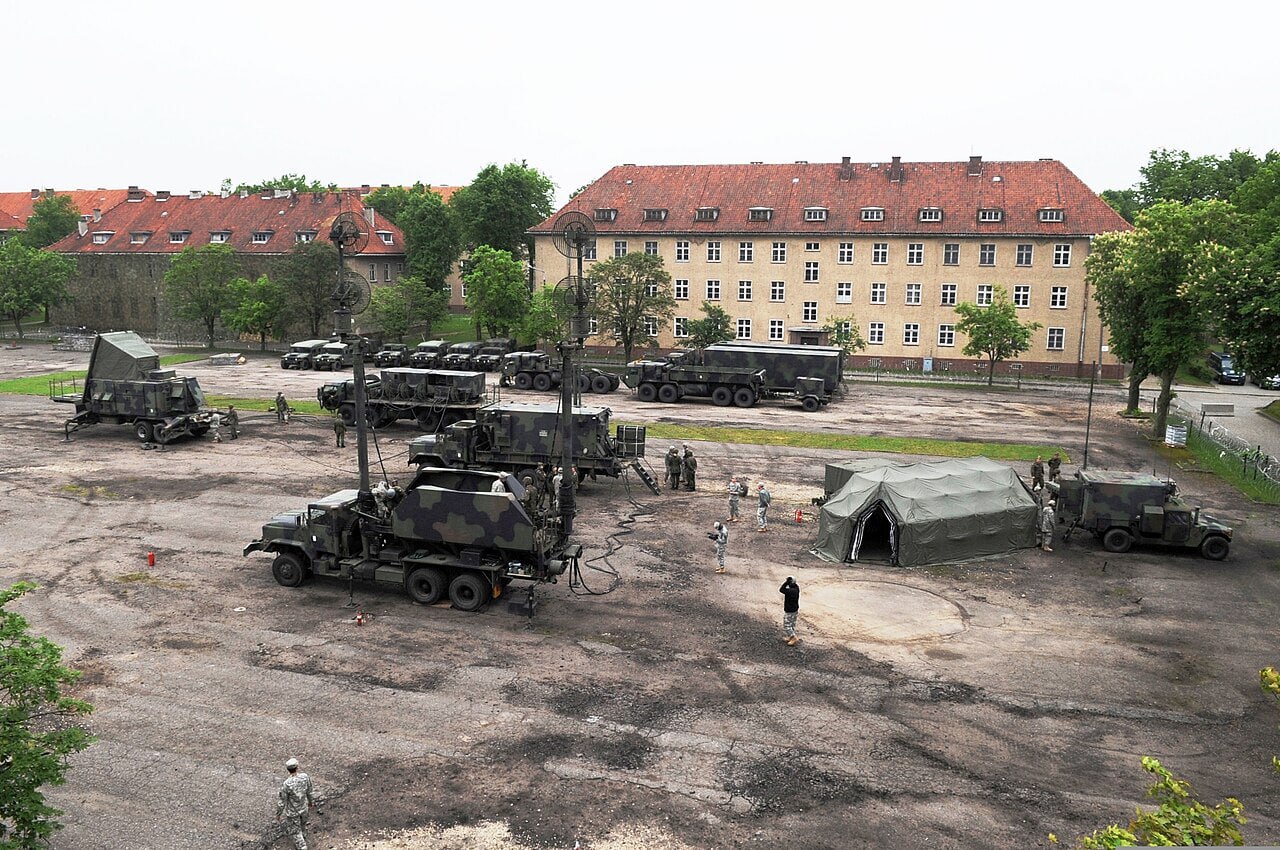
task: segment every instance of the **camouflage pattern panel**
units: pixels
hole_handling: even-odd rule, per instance
[[[641,360],[628,363],[621,375],[622,382],[630,389],[636,389],[640,384],[650,381],[662,381],[666,372],[670,367],[669,363],[658,361],[649,361]]]
[[[339,382],[328,382],[317,388],[317,398],[321,406],[326,410],[335,411],[344,403],[354,400],[354,380],[349,379]],[[366,378],[366,385],[370,398],[377,398],[380,394],[379,385],[375,377]]]
[[[417,482],[391,511],[391,527],[394,535],[403,540],[438,541],[455,545],[489,547],[518,552],[535,551],[536,527],[513,492],[494,493],[489,489],[498,475],[473,472],[465,478],[474,481],[472,492]]]
[[[468,371],[422,369],[410,367],[400,367],[382,370],[380,380],[382,397],[388,400],[413,401],[436,401],[441,400],[452,403],[477,403],[484,399],[486,375],[482,372]]]
[[[486,406],[477,413],[477,422],[485,433],[493,450],[536,455],[550,455],[557,451],[560,416],[559,405],[552,403],[500,403]],[[593,457],[606,457],[612,455],[609,431],[610,408],[580,406],[573,408],[572,417],[578,456]]]
[[[148,373],[160,368],[158,354],[136,333],[128,331],[99,334],[94,341],[87,377],[122,381],[141,380],[146,378]]]
[[[715,384],[730,384],[744,386],[749,386],[758,391],[764,386],[765,374],[763,370],[753,370],[745,368],[679,366],[670,368],[667,372],[666,379],[682,383]]]
[[[834,392],[843,379],[845,353],[841,348],[834,346],[812,346],[752,343],[731,341],[708,346],[702,353],[702,363],[709,367],[734,367],[765,371],[767,388],[777,391],[792,391],[797,389],[797,379],[803,377],[822,378],[827,395]]]

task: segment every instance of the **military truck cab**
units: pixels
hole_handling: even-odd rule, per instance
[[[418,343],[409,356],[409,365],[415,368],[426,369],[432,369],[441,367],[443,356],[450,344],[444,340],[431,340]]]
[[[470,368],[482,371],[497,371],[502,364],[504,356],[515,349],[517,343],[515,339],[509,338],[490,338],[481,345],[477,353],[473,356]]]
[[[343,368],[347,368],[353,366],[355,350],[353,345],[341,342],[329,342],[324,345],[319,353],[313,357],[313,368],[318,371],[336,371]]]
[[[561,368],[544,351],[529,351],[527,352],[509,352],[502,357],[500,385],[511,386],[523,390],[533,389],[541,391],[546,391],[560,386],[562,378]]]
[[[484,344],[477,341],[467,342],[457,343],[450,345],[442,360],[442,367],[450,369],[459,369],[463,370],[472,368],[472,361]]]
[[[376,366],[383,367],[398,367],[407,365],[411,353],[405,344],[391,343],[383,346],[374,356],[373,360]]]
[[[289,350],[282,356],[280,365],[282,369],[297,369],[301,370],[312,369],[314,365],[314,359],[330,341],[326,339],[312,339],[298,342],[291,345]]]
[[[763,369],[712,367],[697,365],[677,365],[669,361],[653,361],[642,360],[629,363],[622,375],[622,382],[636,391],[637,398],[643,402],[675,403],[686,397],[707,397],[717,406],[735,405],[742,408],[752,407],[765,393],[765,373]]]

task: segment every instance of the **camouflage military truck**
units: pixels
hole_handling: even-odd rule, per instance
[[[1174,482],[1139,473],[1096,471],[1077,471],[1074,478],[1049,483],[1047,487],[1058,495],[1056,512],[1059,522],[1069,525],[1066,538],[1077,528],[1093,533],[1108,552],[1124,553],[1135,544],[1196,548],[1209,560],[1224,560],[1229,552],[1232,530],[1201,511],[1184,503],[1179,497]]]
[[[505,355],[515,350],[518,342],[513,338],[490,338],[480,347],[478,352],[473,356],[470,368],[481,371],[498,371]]]
[[[325,339],[312,339],[300,341],[291,345],[289,350],[281,357],[281,369],[296,369],[303,370],[313,368],[315,358],[331,340]]]
[[[50,381],[50,398],[56,402],[75,404],[75,413],[64,425],[67,438],[76,430],[102,422],[131,425],[139,441],[166,444],[182,436],[201,436],[211,429],[213,412],[204,410],[205,398],[195,377],[178,377],[173,370],[160,368],[159,355],[133,331],[99,334],[94,342],[87,374],[81,388],[76,380]]]
[[[409,365],[415,368],[430,369],[441,368],[443,357],[449,346],[448,342],[444,340],[431,340],[418,343],[409,356]]]
[[[297,587],[313,576],[360,580],[403,590],[417,603],[430,604],[446,599],[463,611],[476,611],[517,582],[555,582],[560,575],[577,570],[582,547],[568,542],[557,517],[542,515],[530,505],[519,482],[506,478],[504,492],[491,492],[500,474],[471,470],[421,468],[405,489],[381,487],[362,499],[358,490],[343,490],[311,503],[304,509],[277,515],[262,527],[262,536],[246,545],[242,553],[264,552],[273,554],[272,574],[281,586]]]
[[[559,364],[543,351],[530,351],[526,352],[511,352],[503,356],[501,368],[500,386],[511,386],[523,390],[533,389],[544,391],[559,387],[562,379],[562,372]]]
[[[838,391],[843,381],[845,353],[840,347],[750,343],[742,340],[708,345],[694,362],[710,367],[732,367],[765,370],[765,392],[770,397],[799,399],[805,411],[814,412]]]
[[[458,468],[481,468],[512,472],[520,479],[534,476],[534,469],[542,464],[558,465],[561,461],[559,434],[560,408],[555,404],[519,403],[495,403],[481,407],[473,420],[459,421],[438,434],[416,437],[409,443],[409,463],[427,466]],[[646,484],[657,493],[656,483],[639,461],[645,454],[645,429],[641,426],[618,426],[615,437],[609,434],[611,410],[606,407],[580,406],[573,410],[575,465],[580,480],[599,476],[618,477],[628,465],[635,470]]]
[[[382,370],[379,375],[366,375],[366,413],[369,424],[375,428],[387,427],[399,419],[412,419],[425,431],[435,433],[456,422],[474,417],[478,408],[486,401],[485,373],[445,370],[428,370],[402,367]],[[326,383],[317,390],[317,398],[324,409],[337,412],[348,427],[355,426],[355,381]]]
[[[442,359],[442,367],[450,369],[470,369],[472,360],[479,352],[484,343],[477,341],[455,343],[449,346]]]
[[[385,368],[407,366],[409,361],[410,353],[406,345],[397,343],[388,343],[375,353],[373,361],[376,366]]]
[[[319,353],[313,357],[313,368],[317,371],[335,371],[352,366],[355,354],[354,346],[343,342],[329,342],[324,345]]]
[[[627,365],[621,379],[628,387],[636,390],[639,401],[673,403],[687,397],[709,397],[716,406],[735,405],[742,408],[752,407],[765,393],[765,374],[763,369],[708,367],[693,365],[681,365],[668,361],[638,360]]]

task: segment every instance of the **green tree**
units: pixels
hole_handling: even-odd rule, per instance
[[[1263,691],[1269,694],[1278,702],[1280,702],[1280,673],[1274,668],[1268,667],[1260,670],[1260,684]],[[1272,761],[1273,769],[1280,774],[1280,758],[1273,756]]]
[[[992,304],[982,307],[974,303],[962,302],[954,308],[960,318],[956,325],[956,330],[966,335],[968,339],[963,349],[964,354],[970,356],[984,356],[989,360],[988,385],[993,384],[994,368],[996,363],[1017,355],[1029,349],[1034,331],[1043,326],[1038,323],[1019,321],[1017,311],[1003,288],[998,286],[994,288]]]
[[[558,290],[553,286],[544,286],[533,293],[528,311],[523,321],[519,335],[521,341],[536,345],[543,341],[549,346],[568,337],[568,322],[573,310],[567,305],[562,290]]]
[[[10,239],[0,245],[0,315],[14,322],[19,338],[23,337],[23,320],[41,307],[65,303],[69,297],[65,286],[75,272],[76,266],[74,259],[40,249],[27,247],[19,239]]]
[[[1111,350],[1121,361],[1131,364],[1126,409],[1130,414],[1139,411],[1141,384],[1152,371],[1145,357],[1145,306],[1140,288],[1123,270],[1126,258],[1130,256],[1137,236],[1134,231],[1114,231],[1096,236],[1093,247],[1085,262],[1087,277],[1093,287],[1101,321],[1106,326]]]
[[[223,181],[222,189],[236,192],[246,192],[250,194],[260,193],[275,189],[299,192],[315,192],[337,191],[337,184],[323,184],[316,180],[308,180],[305,174],[291,174],[287,173],[278,177],[265,180],[259,183],[241,183],[231,189],[231,182],[230,177]]]
[[[209,244],[200,247],[192,246],[185,249],[176,256],[164,277],[166,295],[178,318],[203,324],[206,332],[208,347],[213,348],[216,324],[224,312],[233,306],[231,283],[241,276],[240,263],[233,248],[226,244]]]
[[[395,221],[405,235],[407,273],[420,277],[432,288],[443,289],[447,279],[462,252],[462,241],[455,213],[442,200],[438,193],[428,192],[407,194]]]
[[[1100,197],[1128,222],[1132,224],[1137,213],[1141,208],[1138,191],[1132,188],[1123,190],[1106,190],[1100,193]]]
[[[466,304],[478,329],[486,327],[491,337],[506,336],[514,328],[518,328],[529,310],[530,298],[521,263],[507,251],[481,245],[472,253],[463,276],[467,286]]]
[[[338,253],[333,244],[326,240],[317,240],[295,243],[288,255],[282,260],[276,275],[284,290],[293,315],[302,319],[308,326],[312,337],[325,336],[331,327],[334,307],[333,296],[338,280]]]
[[[223,312],[222,321],[225,326],[239,333],[257,334],[260,339],[260,350],[265,351],[266,342],[269,336],[279,336],[288,326],[290,307],[283,286],[263,275],[253,282],[241,276],[230,283],[232,305]]]
[[[495,164],[488,165],[465,187],[458,190],[450,199],[450,205],[457,213],[464,241],[469,246],[487,245],[496,249],[505,250],[518,259],[532,258],[532,241],[525,236],[525,232],[551,215],[554,185],[548,177],[523,162],[508,164],[500,168]]]
[[[439,195],[432,187],[417,181],[409,188],[398,186],[387,186],[374,189],[365,199],[365,203],[392,222],[400,226],[399,216],[410,196],[430,193]]]
[[[656,335],[674,314],[676,305],[671,286],[671,275],[665,270],[661,256],[632,253],[593,264],[587,276],[596,289],[590,309],[603,334],[623,346],[625,359],[630,363],[635,346],[656,346]]]
[[[848,356],[866,348],[866,343],[860,331],[860,327],[854,315],[830,317],[820,330],[827,332],[831,345],[842,348]]]
[[[688,346],[695,349],[702,349],[717,343],[732,340],[735,336],[730,315],[722,308],[704,300],[701,306],[705,318],[691,320],[687,322]]]
[[[7,607],[36,586],[21,582],[0,591],[0,775],[0,850],[21,850],[45,845],[59,826],[60,811],[45,802],[42,787],[63,785],[68,767],[67,757],[86,748],[94,740],[76,721],[93,710],[91,704],[65,694],[81,675],[61,663],[63,649],[48,639],[30,634],[28,621]]]
[[[374,320],[385,334],[395,337],[397,341],[403,342],[405,337],[416,330],[420,330],[422,338],[428,337],[434,324],[447,312],[447,297],[443,291],[429,286],[419,277],[407,275],[398,280],[396,284],[375,289],[371,298],[370,311]]]
[[[22,237],[23,243],[32,248],[44,248],[75,232],[81,215],[70,195],[55,194],[40,198],[33,204],[33,211],[27,222],[27,229]]]

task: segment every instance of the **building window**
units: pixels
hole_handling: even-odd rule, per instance
[[[468,293],[468,285],[465,280],[461,281],[459,294],[461,299],[466,300]]]
[[[645,241],[644,254],[651,256],[657,256],[659,252],[658,247],[658,241]]]
[[[738,285],[738,301],[752,301],[752,281],[748,280],[739,280]]]
[[[394,244],[394,236],[392,232],[386,231],[377,231],[377,234],[385,245],[390,245]]]
[[[594,217],[596,221],[603,221],[610,222],[616,220],[617,214],[617,210],[612,208],[597,208],[594,213]]]
[[[645,286],[645,293],[646,297],[652,298],[658,295],[659,288],[657,282],[647,282]]]
[[[766,222],[771,220],[773,210],[770,208],[760,208],[758,207],[749,209],[749,221],[756,222]]]
[[[1060,209],[1054,209],[1046,208],[1038,211],[1039,221],[1045,223],[1059,223],[1064,221],[1064,210]]]
[[[908,305],[920,305],[922,302],[922,283],[906,283],[905,302]]]
[[[770,302],[783,302],[785,299],[785,281],[771,281],[770,288]]]
[[[959,264],[960,247],[959,243],[944,243],[943,248],[943,265],[955,266]]]
[[[690,243],[686,240],[680,240],[675,243],[675,258],[676,262],[689,262],[689,247]]]
[[[272,235],[272,231],[255,231],[252,236],[252,244],[266,244],[270,239]]]
[[[589,261],[593,261],[597,260],[597,245],[596,240],[592,239],[587,241],[583,246],[583,259]]]
[[[852,303],[852,282],[837,282],[836,287],[836,303],[841,304],[848,304]]]
[[[984,223],[996,223],[1001,222],[1003,217],[1002,210],[994,208],[987,208],[978,210],[978,221]]]
[[[687,327],[688,317],[675,317],[673,320],[673,336],[676,338],[684,338],[689,336]]]
[[[826,221],[828,212],[827,208],[809,207],[804,209],[804,220],[807,222],[819,222]]]
[[[952,324],[942,324],[938,326],[937,345],[941,347],[952,347],[955,343],[955,326]]]
[[[880,322],[870,322],[868,328],[867,342],[870,344],[884,344],[884,323]]]
[[[705,296],[707,300],[716,301],[720,299],[720,280],[706,280]]]
[[[887,304],[887,282],[872,282],[870,289],[870,303],[875,304]]]
[[[398,275],[403,275],[404,271],[404,263],[400,261],[397,265],[397,271],[396,269]]]
[[[996,245],[992,243],[982,243],[979,247],[979,266],[991,266],[995,265],[996,259]]]
[[[878,242],[872,244],[872,264],[888,264],[888,243],[882,242]]]
[[[769,322],[769,341],[781,341],[784,337],[784,321],[779,319],[771,319]]]
[[[861,208],[861,220],[867,222],[880,221],[884,221],[885,212],[883,208],[873,207]]]
[[[226,231],[216,231],[210,233],[210,244],[221,244],[226,243],[229,239],[230,233]]]
[[[187,238],[187,232],[170,232],[170,244],[178,244],[185,243]]]
[[[977,289],[976,304],[979,306],[990,306],[993,302],[993,295],[994,285],[990,284],[978,284]]]
[[[658,332],[658,320],[654,317],[645,316],[647,317],[643,317],[644,327],[644,332],[647,336],[652,337],[656,336]]]
[[[818,321],[818,302],[814,301],[805,301],[802,305],[802,322],[810,323]]]
[[[1064,349],[1065,333],[1065,328],[1057,327],[1051,327],[1047,329],[1047,350],[1060,351]]]
[[[737,333],[736,338],[742,340],[751,339],[751,329],[752,323],[751,319],[738,318],[736,324]]]
[[[838,255],[837,262],[843,264],[854,263],[854,242],[840,242],[838,245]]]
[[[943,219],[943,212],[941,208],[931,207],[919,209],[919,222],[941,222]]]
[[[644,221],[663,221],[667,216],[667,209],[663,208],[649,208],[644,210]]]
[[[739,242],[739,262],[746,263],[753,262],[753,242],[747,241]]]
[[[718,241],[708,241],[706,248],[706,258],[707,262],[720,262],[721,258],[721,243]]]
[[[1072,247],[1070,243],[1060,243],[1055,245],[1054,252],[1054,267],[1069,267],[1071,264],[1071,249]]]
[[[695,213],[695,221],[706,222],[712,222],[718,220],[719,211],[719,207],[699,207]]]
[[[130,240],[131,244],[145,244],[151,234],[148,232],[140,232],[138,233],[132,233]]]
[[[903,327],[903,345],[919,345],[919,329],[920,327],[918,323],[906,323]]]
[[[1068,287],[1062,286],[1055,286],[1051,288],[1050,308],[1055,309],[1064,309],[1067,307]]]
[[[772,242],[772,248],[771,261],[775,263],[782,263],[786,262],[787,247],[786,242]]]
[[[614,245],[614,258],[626,256],[628,249],[628,245],[626,240],[615,240]]]
[[[1033,264],[1033,245],[1026,243],[1019,243],[1016,249],[1016,265],[1020,267],[1031,267]]]
[[[689,280],[685,279],[674,279],[674,298],[678,300],[687,300],[689,296]]]
[[[820,243],[815,241],[810,241],[805,243],[805,252],[816,252],[820,251]]]
[[[370,263],[368,267],[368,277],[369,281],[374,282],[377,280],[377,276],[376,263]]]
[[[923,243],[917,242],[910,242],[907,247],[907,265],[923,265]]]
[[[804,283],[815,283],[819,282],[819,263],[816,261],[806,261],[804,264]]]
[[[598,319],[591,317],[588,321],[588,336],[595,336],[599,334],[599,324]]]
[[[1013,302],[1015,307],[1020,308],[1030,308],[1030,285],[1015,285],[1013,293]]]
[[[317,234],[315,231],[301,231],[296,233],[296,242],[301,243],[308,243],[313,241]]]
[[[383,278],[384,282],[389,282],[392,280],[390,263],[383,263]]]

